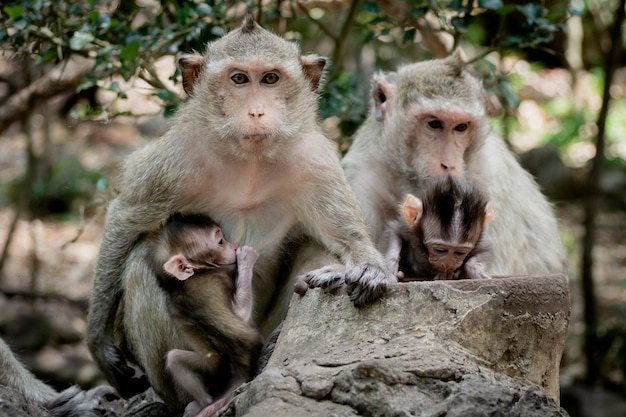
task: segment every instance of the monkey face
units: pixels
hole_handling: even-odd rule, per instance
[[[215,227],[210,233],[208,239],[209,239],[208,244],[210,249],[207,256],[211,258],[210,263],[217,265],[225,265],[234,264],[236,261],[236,246],[225,239],[220,227]]]
[[[476,125],[480,122],[462,109],[454,108],[444,111],[439,111],[436,115],[431,111],[414,105],[409,111],[413,114],[412,120],[415,125],[415,129],[407,129],[408,132],[415,132],[407,139],[410,148],[419,149],[419,152],[410,152],[411,159],[410,163],[412,167],[426,177],[439,177],[450,175],[463,178],[465,167],[464,159],[466,150],[474,143],[476,135]]]
[[[445,244],[444,241],[436,244],[427,244],[429,262],[433,268],[440,272],[449,273],[459,269],[463,264],[472,247],[467,245],[461,245],[461,246]]]

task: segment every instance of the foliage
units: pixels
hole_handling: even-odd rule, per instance
[[[236,3],[223,1],[165,0],[151,2],[92,0],[80,0],[76,2],[40,0],[5,1],[0,12],[0,46],[5,50],[12,51],[14,59],[29,60],[40,66],[63,61],[73,54],[95,58],[93,71],[85,78],[78,90],[83,90],[95,86],[113,91],[122,100],[126,96],[119,83],[111,79],[115,76],[128,80],[138,77],[146,81],[154,89],[152,94],[163,102],[164,111],[169,114],[176,110],[180,100],[178,94],[170,90],[156,73],[155,62],[160,56],[177,54],[181,51],[202,50],[205,43],[222,35],[239,20],[243,11],[255,11],[259,4],[250,0]],[[487,43],[485,54],[491,51],[541,46],[552,40],[555,33],[562,30],[567,13],[550,11],[542,4],[506,5],[500,0],[481,0],[477,3],[464,0],[409,0],[409,18],[418,19],[430,13],[440,21],[442,30],[452,34],[457,46],[460,42]],[[377,2],[362,2],[352,22],[345,21],[345,26],[356,24],[353,36],[359,37],[358,42],[372,42],[391,33],[393,28],[398,26],[397,20],[381,11]],[[322,103],[322,114],[327,115],[337,109],[348,108],[354,125],[362,120],[356,113],[353,100],[360,91],[353,77],[334,74],[326,89],[325,97],[333,99]],[[271,2],[263,8],[263,18],[265,25],[284,19],[285,8]],[[410,22],[401,29],[401,42],[407,44],[415,40],[416,26]],[[486,18],[500,22],[495,36],[487,36],[484,29]],[[303,28],[302,17],[298,15],[288,21],[288,27]],[[82,109],[76,114],[84,116],[93,116],[103,109]],[[348,114],[340,110],[346,133],[351,133],[345,118]],[[298,8],[297,2],[289,2],[289,13],[294,13]],[[334,62],[336,70],[341,73],[343,62]],[[307,42],[317,35],[314,31],[309,31]],[[512,18],[520,24],[514,26],[506,25]],[[311,19],[321,26],[327,24],[321,19]],[[331,13],[321,13],[331,21]],[[338,35],[333,39],[338,42],[344,40]],[[503,96],[510,99],[505,86]],[[333,91],[341,91],[342,95],[335,95]],[[175,81],[177,73],[170,76]]]
[[[24,198],[23,193],[31,193],[27,196],[28,206],[24,208],[34,217],[41,217],[49,214],[60,215],[70,212],[74,203],[88,202],[102,183],[102,175],[98,172],[84,168],[78,158],[72,154],[55,159],[50,167],[43,172],[38,173],[30,188],[24,186],[27,181],[25,176],[18,178],[8,186],[8,198],[14,204],[18,206],[20,199]]]
[[[140,78],[150,85],[152,95],[161,101],[165,114],[172,114],[178,107],[181,97],[156,72],[156,62],[162,56],[173,56],[182,51],[202,51],[206,42],[220,37],[239,22],[244,12],[258,13],[258,2],[248,0],[239,2],[180,0],[161,0],[149,2],[97,0],[60,1],[44,0],[15,0],[4,2],[0,9],[0,46],[11,58],[36,74],[42,74],[52,65],[62,63],[74,55],[93,58],[93,69],[80,84],[78,92],[95,87],[113,92],[119,101],[127,98],[122,82]],[[272,28],[295,34],[305,48],[317,50],[322,38],[333,41],[335,53],[344,49],[346,43],[356,47],[366,44],[372,45],[379,68],[387,61],[390,68],[401,62],[397,54],[383,54],[383,46],[406,52],[413,43],[419,28],[429,27],[423,21],[427,15],[439,22],[439,26],[431,29],[452,34],[456,46],[463,43],[483,46],[483,52],[473,60],[474,67],[485,76],[487,86],[501,97],[508,109],[515,109],[519,101],[507,77],[485,58],[490,51],[503,51],[544,45],[553,40],[554,34],[562,30],[567,13],[548,10],[543,4],[506,5],[500,0],[482,0],[475,2],[464,0],[409,0],[405,4],[409,11],[408,16],[391,16],[376,2],[344,3],[346,9],[355,5],[353,16],[347,11],[337,13],[329,10],[306,10],[296,2],[264,4],[261,23]],[[337,117],[342,138],[349,138],[362,122],[366,113],[368,88],[360,74],[346,71],[347,56],[334,53],[329,77],[320,101],[321,117]],[[114,106],[95,108],[84,105],[71,111],[73,117],[110,119],[121,114]],[[495,32],[490,34],[486,20],[499,22]],[[33,195],[36,201],[44,197],[35,189]],[[170,80],[177,82],[178,73],[170,74]],[[422,51],[422,57],[429,57],[429,51]],[[513,20],[518,25],[508,25]]]
[[[323,119],[333,116],[339,118],[339,127],[343,137],[348,137],[352,135],[364,120],[365,108],[366,104],[360,91],[359,87],[363,81],[359,75],[342,72],[333,76],[330,80],[322,96],[321,115]]]
[[[557,97],[544,103],[543,106],[549,118],[560,121],[550,130],[546,131],[542,138],[543,143],[552,143],[565,153],[573,146],[584,144],[593,145],[597,131],[596,125],[597,111],[588,103],[576,106],[570,97]],[[606,132],[607,140],[605,152],[606,156],[605,166],[618,167],[622,168],[626,167],[626,162],[623,158],[617,148],[623,144],[623,133],[626,129],[626,97],[615,97],[611,103],[611,112],[607,120]],[[602,95],[602,75],[596,71],[592,71],[589,76],[588,87],[594,98]]]
[[[119,76],[126,80],[136,77],[144,79],[155,89],[154,95],[162,99],[166,111],[175,110],[179,97],[171,93],[156,74],[154,64],[158,57],[180,51],[201,50],[206,41],[222,36],[230,21],[226,14],[227,3],[219,1],[205,3],[187,0],[177,1],[167,0],[151,4],[132,1],[115,2],[96,0],[81,0],[74,2],[42,0],[5,1],[0,14],[0,44],[3,50],[12,51],[16,60],[31,60],[36,66],[61,62],[73,54],[95,58],[93,71],[86,77],[79,90],[95,86],[106,88],[117,93],[120,98],[126,98],[118,83],[109,81],[112,76]]]

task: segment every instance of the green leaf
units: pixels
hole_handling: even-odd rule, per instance
[[[120,59],[125,62],[131,62],[137,57],[139,49],[139,42],[135,41],[132,41],[127,44],[124,47],[120,53]]]
[[[93,41],[94,37],[91,33],[76,31],[70,39],[69,44],[70,48],[74,50],[82,50],[88,43]]]
[[[579,10],[574,7],[573,8],[570,4],[567,9],[569,13],[573,16],[582,16],[586,13],[585,12],[584,8]]]
[[[93,11],[89,13],[88,16],[92,24],[96,24],[98,21],[98,20],[100,13],[97,11]]]
[[[503,3],[502,0],[479,0],[479,7],[490,10],[497,10],[503,7]]]
[[[109,186],[109,182],[107,178],[101,177],[103,178],[99,178],[96,183],[96,188],[101,191],[105,191],[107,190]]]
[[[403,44],[409,44],[413,42],[415,38],[416,34],[416,30],[415,28],[411,28],[404,31],[403,38]]]
[[[205,3],[202,3],[198,5],[196,9],[201,16],[211,16],[213,13],[213,9],[209,5]]]
[[[5,6],[3,9],[4,11],[10,18],[15,19],[19,18],[24,12],[24,7],[20,6]]]
[[[374,14],[378,14],[379,12],[379,8],[377,3],[368,1],[361,4],[361,11],[369,12]]]
[[[115,92],[119,92],[121,89],[119,82],[115,81],[112,81],[106,89],[109,91]]]
[[[531,3],[527,4],[523,5],[519,5],[518,4],[517,9],[524,14],[529,21],[533,21],[541,15],[542,7],[539,5]]]

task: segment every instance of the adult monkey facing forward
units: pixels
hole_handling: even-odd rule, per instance
[[[552,209],[532,177],[520,165],[514,155],[497,135],[491,131],[486,94],[480,81],[465,71],[459,53],[449,57],[402,66],[395,72],[377,74],[373,81],[371,111],[342,162],[348,180],[359,201],[374,242],[383,253],[388,250],[384,230],[389,221],[397,216],[397,206],[406,194],[418,190],[423,181],[430,178],[451,175],[464,178],[486,196],[492,203],[496,216],[486,231],[486,240],[491,244],[494,258],[486,272],[493,275],[563,273],[566,269],[566,254]]]
[[[204,55],[185,55],[178,60],[184,88],[190,96],[165,136],[131,155],[125,163],[118,196],[110,203],[97,264],[88,320],[87,340],[90,351],[110,382],[126,397],[145,387],[135,388],[130,376],[134,374],[116,345],[116,332],[125,344],[131,331],[140,345],[130,350],[145,349],[141,356],[161,358],[171,341],[179,335],[167,311],[164,294],[140,254],[132,250],[143,234],[160,229],[173,213],[194,213],[207,215],[216,221],[234,244],[253,246],[259,254],[254,276],[255,321],[266,336],[285,315],[296,274],[321,267],[309,273],[309,285],[325,286],[346,281],[355,305],[361,306],[380,298],[395,278],[387,269],[384,259],[371,242],[356,201],[344,177],[335,144],[324,136],[318,123],[317,90],[327,60],[315,55],[301,56],[298,46],[261,28],[248,16],[240,28],[209,44]],[[306,243],[306,248],[319,247],[314,258],[297,257],[289,278],[277,277],[281,258],[290,242]],[[150,382],[172,409],[179,409],[190,400],[172,391],[170,377],[165,373]],[[130,325],[119,326],[115,316],[124,296],[123,322]]]

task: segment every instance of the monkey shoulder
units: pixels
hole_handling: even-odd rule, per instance
[[[185,197],[193,198],[193,195],[188,195],[190,189],[195,189],[202,186],[203,191],[210,191],[211,182],[205,180],[214,176],[216,157],[208,146],[203,146],[196,141],[188,138],[173,138],[167,136],[148,144],[129,155],[123,165],[122,178],[119,189],[120,196],[127,202],[131,203],[145,204],[148,200],[152,203],[171,203],[175,201],[181,203],[185,203]]]

